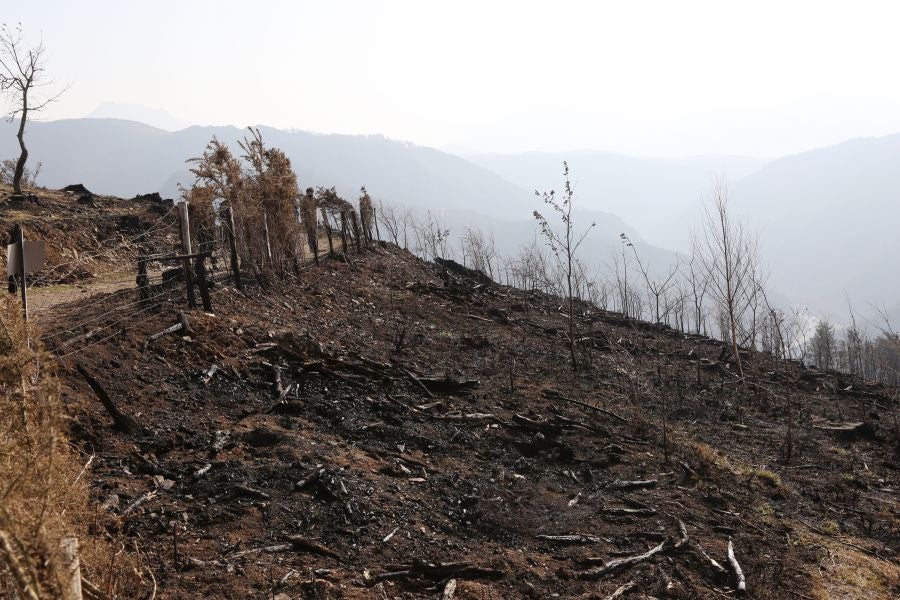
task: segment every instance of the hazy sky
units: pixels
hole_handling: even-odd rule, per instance
[[[406,2],[188,1],[172,2],[3,0],[2,18],[8,23],[20,21],[32,37],[41,35],[52,52],[50,70],[72,87],[44,118],[83,117],[103,102],[137,103],[165,110],[186,121],[202,124],[264,124],[325,132],[373,133],[456,150],[492,151],[598,149],[659,156],[728,153],[768,157],[838,142],[853,137],[900,132],[900,79],[898,75],[900,4],[889,2],[725,2],[588,2],[414,1]]]

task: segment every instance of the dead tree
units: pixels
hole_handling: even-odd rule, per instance
[[[12,31],[4,24],[0,30],[0,89],[10,97],[15,107],[8,115],[11,121],[18,117],[19,123],[16,135],[20,149],[20,154],[13,173],[12,184],[16,194],[22,194],[22,181],[29,153],[24,140],[25,128],[29,114],[38,112],[57,99],[65,90],[37,99],[33,96],[37,90],[53,83],[47,78],[45,65],[46,49],[42,42],[29,48],[23,38],[21,24]]]
[[[723,181],[717,181],[713,187],[700,230],[693,234],[693,250],[701,265],[709,283],[710,292],[721,308],[725,321],[727,336],[736,365],[739,378],[743,381],[744,377],[739,348],[740,333],[745,312],[756,294],[756,272],[758,267],[756,238],[743,223],[734,219],[730,209],[727,187]]]
[[[641,260],[636,248],[629,238],[623,232],[620,236],[627,246],[631,248],[640,271],[644,278],[648,292],[652,297],[654,301],[655,311],[655,323],[660,324],[663,316],[668,316],[668,309],[664,315],[660,313],[660,300],[675,282],[675,277],[678,271],[677,264],[672,265],[667,275],[661,280],[652,277],[648,269]]]
[[[536,210],[533,214],[539,224],[543,235],[565,277],[567,306],[568,338],[572,370],[577,370],[577,361],[575,349],[574,291],[575,261],[577,251],[594,225],[594,222],[579,235],[575,231],[572,216],[574,193],[570,180],[568,164],[563,162],[563,173],[565,182],[562,199],[558,200],[554,190],[542,194],[536,191],[535,195],[542,199],[559,216],[562,226],[561,232],[551,225],[549,221]]]

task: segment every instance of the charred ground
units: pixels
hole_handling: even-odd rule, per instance
[[[746,356],[747,384],[738,384],[718,342],[635,322],[585,306],[578,316],[583,369],[574,375],[568,366],[560,304],[555,298],[499,286],[422,261],[393,246],[376,246],[372,251],[307,267],[298,280],[240,292],[223,283],[214,290],[214,314],[189,311],[190,335],[169,334],[144,347],[148,336],[172,325],[185,306],[178,294],[107,337],[97,333],[78,341],[85,349],[60,361],[58,372],[76,444],[92,460],[92,494],[110,515],[109,532],[142,555],[164,597],[208,597],[411,598],[440,596],[451,578],[457,580],[456,598],[605,597],[624,584],[632,597],[718,597],[735,593],[725,550],[731,538],[751,596],[759,598],[891,598],[900,594],[896,398],[891,391],[833,373],[819,373],[754,352]],[[91,329],[116,318],[109,309],[122,298],[100,294],[62,306],[57,313],[94,319]],[[139,424],[131,433],[117,429],[75,365],[94,376],[118,408]],[[49,310],[40,321],[47,336],[72,326]],[[615,567],[614,560],[640,554],[663,544],[662,550],[640,563]],[[788,415],[794,423],[792,461],[784,463]],[[851,434],[819,428],[850,421],[866,423]],[[729,572],[718,574],[709,556]]]

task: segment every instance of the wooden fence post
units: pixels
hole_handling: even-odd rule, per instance
[[[362,227],[359,217],[355,211],[351,209],[350,222],[351,220],[351,231],[355,239],[354,241],[357,254],[361,253],[362,249],[361,244],[361,238],[363,238],[365,234]]]
[[[346,214],[342,209],[340,215],[342,249],[342,253],[346,256],[348,255],[347,242],[347,219]]]
[[[66,536],[60,540],[58,548],[58,560],[61,573],[60,581],[63,600],[82,600],[82,589],[80,565],[80,561],[78,555],[78,542],[76,536]]]
[[[323,223],[325,228],[329,249],[329,255],[334,257],[334,250],[332,236],[332,231],[326,210],[324,206],[320,208],[323,219]]]
[[[212,312],[212,308],[207,279],[206,274],[205,261],[208,254],[202,253],[198,255],[195,261],[195,265],[198,287],[200,292],[203,309],[207,312]]]
[[[190,231],[188,211],[188,201],[182,201],[179,205],[179,220],[181,233],[182,251],[184,255],[190,255],[192,252],[191,248]],[[183,272],[187,290],[188,306],[192,308],[196,307],[196,300],[193,287],[193,276],[190,258],[183,259]]]
[[[139,290],[139,299],[142,306],[146,306],[150,296],[149,289],[149,279],[147,271],[147,263],[148,261],[142,248],[139,254],[137,264],[138,271],[136,280]]]
[[[374,205],[372,207],[372,217],[374,222],[376,234],[377,238],[380,243],[381,240],[380,232],[379,230],[377,216],[377,211]]]
[[[228,222],[228,229],[230,252],[230,258],[231,268],[236,288],[239,290],[243,289],[239,267],[238,256],[235,233],[235,224],[233,211],[230,204],[226,207]]]
[[[267,222],[267,214],[263,211],[264,223],[264,232],[267,251],[267,255],[269,263],[270,268],[274,269],[272,262],[272,252],[271,248],[269,230]]]

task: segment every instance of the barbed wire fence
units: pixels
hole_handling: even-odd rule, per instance
[[[199,289],[203,310],[212,311],[211,300],[236,285],[239,275],[229,253],[232,234],[226,221],[215,221],[213,231],[207,231],[198,242],[199,251],[192,251],[188,202],[182,201],[174,204],[152,222],[140,224],[140,231],[126,236],[120,229],[86,252],[71,251],[71,258],[57,262],[27,278],[26,290],[31,292],[32,315],[40,319],[43,331],[41,338],[46,349],[59,360],[63,361],[117,338],[126,339],[128,331],[147,323],[162,311],[197,307],[194,289]],[[325,252],[324,244],[307,244],[305,237],[298,254],[303,264],[294,264],[297,278]],[[326,227],[317,227],[317,238],[321,233],[333,240],[339,230],[341,255],[335,254],[330,243],[328,252],[348,262],[347,252],[355,247],[347,241],[353,234],[345,223],[343,229],[332,231]],[[246,258],[248,233],[241,228],[237,246],[242,265],[247,264],[252,276],[245,279],[265,286],[252,259]],[[268,227],[259,234],[264,235],[266,247],[270,248]],[[360,240],[356,240],[358,253]]]
[[[169,207],[167,211],[132,235],[119,233],[99,242],[98,246],[87,252],[76,253],[71,259],[58,262],[28,278],[26,291],[32,293],[32,301],[37,300],[32,314],[43,322],[42,342],[51,355],[62,361],[120,336],[124,337],[126,331],[151,319],[168,305],[183,306],[186,299],[190,308],[195,305],[193,290],[195,284],[200,290],[204,309],[211,310],[208,286],[225,283],[214,267],[211,273],[206,272],[206,263],[219,249],[191,253],[187,203],[179,202]],[[101,271],[90,274],[99,264]]]

